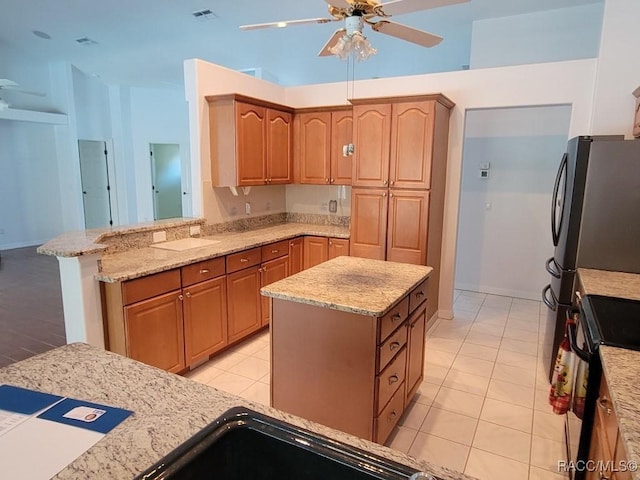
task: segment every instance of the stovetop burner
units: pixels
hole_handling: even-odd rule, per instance
[[[640,350],[640,301],[595,295],[584,295],[583,300],[583,308],[593,344],[603,344],[627,349]]]

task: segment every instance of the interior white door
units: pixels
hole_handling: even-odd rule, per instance
[[[106,141],[78,140],[83,201],[85,228],[89,229],[109,226],[113,224],[112,217]]]
[[[152,175],[152,185],[154,212],[154,217],[156,220],[180,217],[182,216],[182,190],[180,149],[178,144],[159,144],[155,143],[150,145]]]

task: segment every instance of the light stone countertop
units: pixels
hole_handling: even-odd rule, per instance
[[[386,313],[403,297],[433,272],[431,267],[367,259],[355,257],[341,256],[261,288],[261,295],[369,316],[381,317]]]
[[[226,255],[244,250],[303,235],[308,235],[341,238],[349,238],[349,227],[295,223],[282,223],[266,227],[248,230],[243,232],[225,232],[210,236],[198,237],[220,241],[213,245],[195,248],[180,252],[165,250],[152,247],[146,247],[113,254],[104,254],[101,261],[101,268],[95,279],[110,283],[128,280],[186,265],[199,261]]]
[[[640,351],[631,350],[601,345],[599,351],[605,377],[609,386],[610,392],[628,459],[640,463],[640,390],[637,385],[640,380]],[[578,269],[578,275],[586,294],[610,296],[640,300],[640,274],[636,274],[588,269]],[[632,472],[632,479],[640,480],[640,471]]]
[[[110,432],[95,445],[56,475],[55,479],[91,479],[130,480],[210,423],[231,407],[243,406],[420,470],[429,472],[445,480],[472,480],[468,476],[412,458],[402,453],[247,400],[220,391],[208,386],[81,343],[64,346],[0,369],[0,384],[8,384],[133,410],[134,414]]]
[[[131,225],[116,226],[111,228],[103,228],[66,232],[45,243],[36,250],[40,254],[63,257],[73,257],[87,255],[102,252],[109,246],[99,243],[107,237],[114,237],[120,235],[157,230],[160,228],[168,228],[189,225],[197,225],[205,223],[203,218],[177,218],[170,219],[139,223]]]

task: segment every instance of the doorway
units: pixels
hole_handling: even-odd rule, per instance
[[[85,226],[88,229],[113,226],[112,193],[109,168],[109,155],[111,150],[106,141],[78,140],[79,155]]]
[[[178,144],[169,144],[151,143],[150,150],[154,219],[158,220],[171,218],[182,217],[182,188],[181,167],[180,148]]]
[[[466,115],[456,261],[455,285],[457,289],[536,300],[540,300],[540,291],[549,280],[544,267],[546,259],[553,254],[550,226],[551,198],[556,171],[566,147],[571,113],[571,105],[501,108],[468,111]]]

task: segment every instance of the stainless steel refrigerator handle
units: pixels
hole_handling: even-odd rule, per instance
[[[559,228],[562,224],[562,219],[564,215],[564,204],[561,211],[560,222],[559,226],[556,223],[556,218],[555,211],[559,189],[563,171],[567,169],[568,155],[566,152],[562,158],[560,166],[557,173],[552,196],[551,213],[551,220],[552,236],[554,247],[558,246],[559,238]],[[566,173],[564,176],[566,183],[567,179]],[[566,194],[566,187],[565,192]]]
[[[552,310],[552,311],[556,311],[558,303],[557,299],[555,297],[554,293],[551,288],[551,285],[548,285],[542,289],[542,299],[546,306]],[[550,291],[551,293],[551,299],[550,301],[546,293]]]
[[[555,278],[560,279],[561,277],[561,273],[556,268],[552,268],[552,264],[556,267],[558,266],[556,262],[555,261],[554,257],[552,257],[547,260],[545,267],[547,272],[553,276]]]

